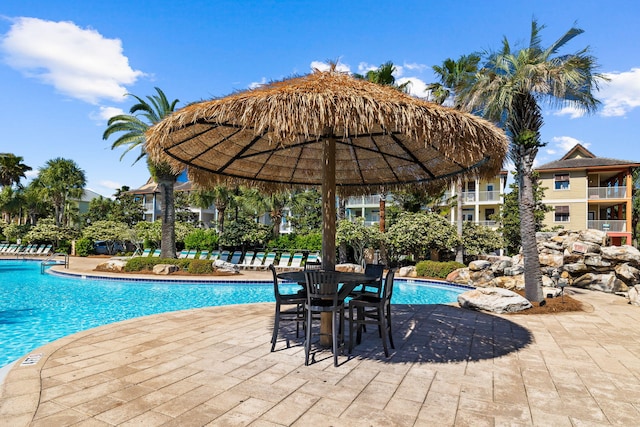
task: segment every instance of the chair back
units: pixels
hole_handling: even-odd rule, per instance
[[[305,270],[305,276],[307,288],[307,301],[309,306],[320,305],[326,306],[329,303],[334,306],[338,306],[338,295],[339,273],[335,271],[311,270]]]
[[[321,270],[322,268],[322,263],[319,261],[307,261],[304,266],[304,270],[306,271],[311,270]]]
[[[383,297],[386,303],[390,303],[393,293],[394,278],[395,274],[395,269],[389,269],[389,270],[384,281],[383,290]]]
[[[375,288],[375,292],[379,298],[381,296],[382,286],[382,280],[384,272],[385,266],[384,264],[366,264],[364,273],[366,276],[377,277],[377,281],[374,283],[369,283],[365,285],[364,289]]]
[[[268,267],[271,272],[272,272],[274,289],[274,294],[276,302],[276,303],[280,304],[282,301],[282,294],[279,287],[280,283],[277,277],[277,272],[275,267],[272,263]]]

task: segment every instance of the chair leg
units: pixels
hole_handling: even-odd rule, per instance
[[[277,339],[279,327],[280,311],[280,307],[277,303],[276,306],[273,333],[271,342],[272,344],[271,348],[271,352],[273,352],[274,351]]]
[[[386,320],[387,325],[386,326],[388,329],[388,335],[390,344],[392,349],[396,349],[395,348],[393,341],[392,330],[391,313],[391,309],[389,304],[387,307]]]
[[[312,318],[312,314],[311,313],[307,311],[306,314],[307,322],[306,320],[305,343],[305,366],[309,366],[309,358],[311,343]]]
[[[378,311],[378,315],[379,317],[378,322],[378,327],[381,332],[384,328],[385,333],[380,334],[382,339],[384,352],[386,357],[389,357],[389,353],[388,349],[386,329],[387,327],[386,322],[386,318],[384,314],[384,308],[380,307],[379,307],[377,311]]]
[[[332,346],[334,361],[334,366],[338,367],[338,349],[340,322],[336,317],[336,312],[332,310],[332,315],[333,319],[332,324]]]
[[[354,316],[354,309],[353,305],[350,305],[349,308],[349,354],[351,354],[353,349],[354,330],[354,326],[355,320],[353,314]]]

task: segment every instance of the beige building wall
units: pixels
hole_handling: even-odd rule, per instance
[[[569,221],[556,221],[556,215],[555,210],[545,214],[544,225],[549,228],[560,226],[567,230],[581,230],[586,228],[588,215],[587,208],[587,186],[588,184],[586,171],[582,170],[578,171],[572,170],[569,174],[569,189],[560,189],[556,190],[555,185],[556,184],[555,175],[567,172],[546,172],[540,174],[540,185],[545,188],[543,201],[546,205],[555,209],[556,206],[569,206]]]

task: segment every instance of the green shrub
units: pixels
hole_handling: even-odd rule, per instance
[[[188,267],[188,272],[192,274],[208,274],[213,272],[212,262],[207,260],[197,260],[189,260],[191,261]]]
[[[83,257],[87,256],[94,253],[94,240],[87,238],[81,238],[76,241],[75,250],[76,248],[76,255]]]
[[[218,247],[218,243],[219,237],[217,233],[214,229],[195,229],[185,236],[184,241],[185,248],[189,249],[206,250],[212,251]]]
[[[416,273],[418,276],[445,279],[449,273],[459,268],[464,268],[466,265],[453,261],[443,262],[431,261],[427,260],[416,263]]]
[[[168,264],[177,265],[182,270],[192,272],[192,267],[189,265],[195,262],[200,263],[210,263],[210,261],[202,260],[180,259],[168,258],[170,259],[147,257],[135,257],[128,260],[124,268],[124,271],[128,272],[151,271],[155,265],[162,264]],[[197,266],[196,269],[204,269],[204,267]],[[199,272],[195,274],[203,274]]]
[[[66,240],[60,240],[55,250],[56,252],[61,253],[70,254],[71,249],[71,245],[70,241]]]

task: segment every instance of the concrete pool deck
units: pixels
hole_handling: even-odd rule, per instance
[[[0,426],[92,426],[137,425],[198,426],[202,425],[255,426],[376,426],[511,425],[569,426],[638,425],[640,410],[640,308],[628,305],[623,297],[575,289],[573,296],[587,304],[589,311],[556,315],[490,315],[446,305],[393,305],[395,351],[386,359],[376,331],[367,331],[351,357],[340,356],[340,367],[334,367],[330,351],[318,352],[315,363],[305,368],[302,342],[291,329],[279,341],[274,353],[269,352],[274,304],[256,304],[188,310],[133,319],[88,330],[61,339],[37,349],[26,365],[22,357],[9,371],[0,390]],[[82,274],[94,274],[95,259],[71,258],[70,270]],[[269,280],[268,274],[259,273],[261,279]]]

